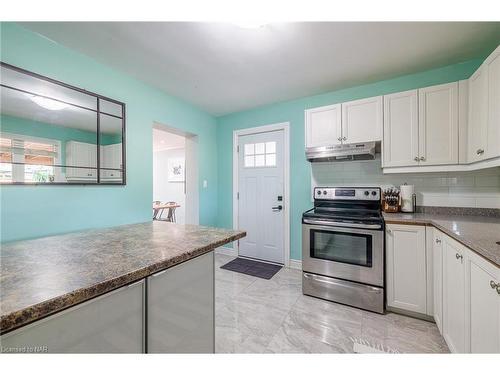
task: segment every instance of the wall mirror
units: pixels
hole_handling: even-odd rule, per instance
[[[126,181],[125,166],[125,104],[120,102],[4,63],[0,64],[0,184],[77,184],[124,185]]]

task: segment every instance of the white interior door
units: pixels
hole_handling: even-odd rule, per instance
[[[239,191],[238,208],[238,228],[247,231],[247,236],[239,241],[239,255],[279,263],[284,263],[284,155],[284,130],[278,130],[269,132],[247,135],[239,135],[238,140],[239,149],[238,156],[238,187]]]

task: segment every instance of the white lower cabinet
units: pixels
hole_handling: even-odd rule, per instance
[[[73,307],[1,336],[1,345],[4,351],[9,348],[34,348],[51,353],[140,353],[144,351],[144,308],[143,310],[145,281],[143,280],[128,286],[123,287],[86,302]]]
[[[214,353],[214,259],[213,252],[211,252],[149,277],[148,281],[147,352],[152,353]]]
[[[426,252],[425,235],[426,231],[425,226],[411,225],[404,225],[388,224],[386,232],[386,263],[387,285],[387,306],[408,311],[422,314],[426,313],[427,284],[426,279]]]
[[[500,353],[500,267],[494,265],[454,239],[437,229],[426,230],[424,226],[392,224],[386,224],[386,268],[387,290],[387,309],[399,312],[418,313],[433,317],[451,352],[456,353]],[[427,297],[427,307],[425,303]]]
[[[447,236],[443,236],[443,319],[443,335],[451,351],[461,353],[465,352],[465,272],[464,251],[463,246]]]
[[[443,303],[442,299],[443,297],[443,255],[442,236],[440,232],[436,230],[433,230],[433,246],[432,250],[433,264],[433,311],[433,316],[437,326],[440,332],[442,333],[442,329]]]
[[[468,298],[466,299],[470,301],[470,308],[468,316],[469,319],[470,353],[500,353],[500,270],[496,267],[475,254],[470,254],[470,258],[468,262],[470,287],[468,289]]]

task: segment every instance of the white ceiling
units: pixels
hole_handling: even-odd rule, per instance
[[[156,128],[153,128],[153,152],[155,152],[173,149],[181,149],[185,148],[185,137],[164,130],[160,130]]]
[[[23,23],[24,26],[68,47],[79,51],[103,63],[125,72],[165,91],[188,101],[215,115],[220,115],[247,109],[262,105],[377,81],[485,56],[500,42],[500,23],[446,23],[442,22],[422,23],[347,23],[331,22],[270,24],[256,29],[244,29],[231,24],[186,22],[182,23],[166,22],[66,23]]]

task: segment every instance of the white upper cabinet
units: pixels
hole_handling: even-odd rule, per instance
[[[485,60],[484,65],[488,73],[488,96],[487,143],[486,158],[500,157],[500,46]]]
[[[468,150],[468,162],[472,163],[486,159],[500,157],[500,47],[498,47],[484,62],[481,66],[469,79],[469,91]]]
[[[487,132],[488,128],[487,117],[487,76],[486,69],[482,66],[469,78],[469,97],[468,144],[468,162],[474,162],[479,161],[485,158],[485,153],[487,142]]]
[[[418,94],[417,90],[412,90],[384,96],[384,108],[383,155],[383,167],[412,166],[418,165]]]
[[[306,148],[335,145],[341,143],[341,104],[337,104],[335,105],[325,106],[306,110],[305,113],[305,134]]]
[[[380,141],[382,137],[383,109],[383,101],[382,96],[378,96],[370,98],[342,103],[342,139],[344,143],[356,143],[374,141]]]
[[[458,164],[458,82],[434,86],[417,90],[413,90],[384,96],[384,122],[383,153],[384,167],[401,167]]]
[[[458,164],[458,82],[428,87],[419,90],[419,162],[423,165]]]

